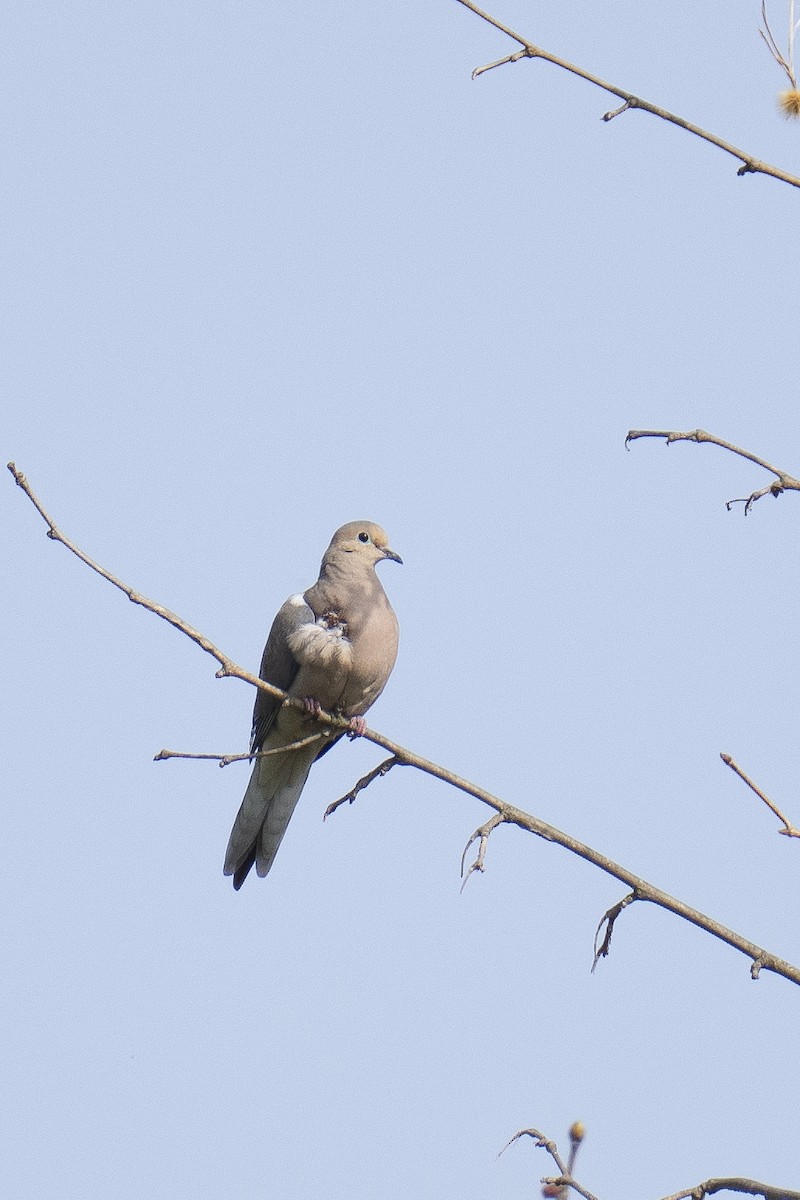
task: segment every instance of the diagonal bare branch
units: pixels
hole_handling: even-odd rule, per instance
[[[388,751],[397,764],[411,766],[478,800],[493,809],[503,823],[512,824],[546,841],[557,844],[623,883],[641,899],[655,904],[728,944],[751,960],[751,976],[756,979],[762,970],[772,972],[800,986],[800,968],[764,949],[678,899],[655,887],[584,843],[540,819],[500,799],[479,786],[403,747],[376,731],[366,729],[363,737]],[[173,613],[129,588],[92,560],[58,529],[33,492],[24,476],[12,463],[9,468],[16,481],[34,505],[48,527],[48,536],[62,543],[83,562],[126,594],[131,600],[164,619],[186,635],[222,665],[216,675],[238,678],[289,703],[302,707],[302,702],[294,700],[236,664],[204,636]],[[333,715],[321,712],[315,719],[335,727],[350,730],[350,724]],[[390,767],[385,762],[360,783],[364,786]],[[361,789],[357,786],[351,795]]]
[[[548,62],[588,82],[623,101],[622,106],[605,114],[603,120],[608,121],[630,109],[639,109],[672,124],[720,149],[742,163],[736,174],[763,174],[800,188],[800,178],[758,159],[714,134],[655,104],[636,96],[561,58],[543,49],[516,32],[480,8],[471,0],[457,0],[461,5],[520,45],[522,50],[472,72],[474,78],[493,68],[525,58],[538,59]]]
[[[188,637],[220,664],[217,678],[234,677],[243,680],[292,706],[303,709],[302,701],[287,696],[284,692],[237,665],[207,638],[172,611],[140,594],[92,559],[65,535],[57,526],[32,490],[25,476],[12,461],[7,466],[17,484],[28,497],[47,525],[47,536],[52,540],[59,542],[95,572],[123,593],[133,603],[141,606],[163,619]],[[349,730],[349,723],[324,712],[317,717],[320,722]]]

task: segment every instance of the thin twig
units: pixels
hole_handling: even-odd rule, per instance
[[[323,733],[315,733],[296,741],[271,749],[244,753],[223,755],[206,753],[181,752],[163,749],[154,756],[154,761],[162,761],[170,759],[185,759],[218,761],[221,768],[236,762],[250,761],[282,754],[300,749],[322,738]]]
[[[496,827],[505,822],[502,814],[496,813],[472,834],[463,851],[461,861],[461,876],[463,880],[460,891],[463,892],[470,877],[474,872],[483,873],[485,868],[484,863],[489,836]],[[480,838],[478,853],[475,860],[470,866],[465,875],[466,857],[470,847]]]
[[[529,1137],[533,1139],[537,1147],[545,1150],[553,1160],[560,1173],[566,1174],[566,1165],[561,1157],[556,1143],[538,1130],[533,1128],[518,1130],[498,1153],[498,1158],[508,1150],[515,1142],[524,1137]]]
[[[523,58],[532,58],[544,60],[588,82],[623,101],[623,106],[615,112],[605,114],[603,120],[608,120],[626,109],[636,108],[662,119],[717,147],[741,163],[737,175],[763,174],[800,188],[800,178],[759,160],[706,130],[663,108],[630,93],[557,56],[542,49],[478,7],[472,0],[456,0],[460,4],[519,44],[522,51],[472,72],[474,77],[494,67]]]
[[[780,829],[779,833],[787,836],[800,838],[800,830],[796,829],[774,803],[746,774],[729,754],[721,753],[720,756],[723,762],[733,770],[743,781],[763,802],[783,824],[784,828]]]
[[[686,432],[655,430],[629,430],[625,440],[626,449],[631,441],[643,438],[656,438],[665,440],[667,445],[680,441],[714,444],[757,465],[775,476],[775,480],[745,497],[726,501],[726,507],[729,511],[734,504],[743,503],[746,516],[755,502],[768,493],[776,497],[786,490],[800,491],[800,481],[786,472],[776,467],[754,454],[733,444],[700,429]]]
[[[751,977],[756,978],[763,969],[772,972],[800,986],[800,968],[761,948],[713,919],[648,883],[584,843],[534,816],[505,802],[479,786],[403,747],[375,731],[367,729],[363,737],[386,750],[398,764],[412,766],[478,800],[494,810],[506,823],[515,825],[549,842],[557,844],[615,878],[637,893],[638,898],[656,904],[728,944],[751,960]],[[238,678],[298,707],[304,706],[236,664],[206,638],[174,614],[134,592],[92,561],[60,532],[34,495],[22,474],[9,464],[15,479],[48,525],[48,535],[61,542],[100,575],[119,588],[132,600],[165,619],[215,658],[223,667],[216,675]],[[320,711],[317,721],[348,731],[350,723]]]
[[[370,785],[374,780],[384,777],[395,765],[404,765],[399,758],[393,755],[372,770],[358,781],[350,791],[329,805],[323,815],[323,820],[325,820],[340,807],[346,803],[351,804],[355,801],[357,794]]]
[[[797,84],[793,64],[793,47],[796,28],[794,21],[794,9],[793,0],[790,0],[789,31],[788,46],[788,58],[784,57],[777,44],[768,21],[766,9],[766,0],[762,0],[761,10],[764,29],[759,32],[773,58],[786,74],[792,87],[797,90]]]

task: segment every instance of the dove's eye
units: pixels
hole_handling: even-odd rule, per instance
[[[370,538],[368,533],[363,531],[358,534],[358,539],[363,543],[369,543]]]

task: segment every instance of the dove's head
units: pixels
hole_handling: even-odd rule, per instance
[[[343,556],[354,556],[348,560],[352,563],[362,563],[366,566],[372,566],[385,558],[402,564],[402,559],[390,548],[387,535],[381,527],[369,521],[355,521],[344,525],[335,533],[326,553],[323,562]]]

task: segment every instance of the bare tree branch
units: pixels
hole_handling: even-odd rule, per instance
[[[383,777],[396,765],[404,765],[402,760],[393,755],[360,779],[349,792],[328,806],[323,816],[324,821],[340,807],[346,803],[351,804],[355,801],[357,794],[367,787],[375,780]]]
[[[749,173],[766,175],[800,188],[800,178],[759,160],[706,130],[648,101],[634,95],[539,47],[478,7],[472,0],[456,0],[460,4],[519,44],[522,50],[473,71],[473,79],[491,69],[526,58],[544,60],[590,83],[623,101],[620,107],[604,114],[603,121],[609,121],[629,109],[639,109],[670,123],[715,146],[736,159],[742,164],[736,173],[741,176]]]
[[[800,838],[800,831],[793,826],[773,802],[745,773],[738,765],[731,756],[721,752],[720,757],[767,806],[778,818],[785,826],[778,832],[787,836]]]
[[[538,1130],[534,1128],[518,1130],[498,1153],[498,1157],[505,1153],[515,1142],[524,1137],[529,1137],[533,1139],[537,1147],[545,1150],[553,1160],[558,1170],[564,1175],[567,1170],[566,1165],[560,1155],[556,1143]]]
[[[503,1148],[499,1153],[498,1157],[519,1139],[526,1136],[534,1139],[537,1147],[545,1150],[551,1157],[559,1172],[558,1177],[544,1177],[541,1182],[545,1185],[542,1192],[545,1197],[562,1199],[570,1188],[586,1200],[598,1200],[595,1196],[574,1179],[573,1173],[577,1152],[585,1133],[582,1122],[575,1122],[570,1130],[570,1140],[571,1146],[569,1162],[565,1164],[554,1141],[535,1129],[526,1129],[518,1131]]]
[[[154,757],[154,761],[162,761],[170,759],[186,759],[218,761],[221,768],[236,762],[250,761],[294,751],[302,748],[322,738],[322,733],[315,733],[288,744],[271,749],[244,753],[222,755],[218,754],[174,751],[162,748]]]
[[[501,813],[496,813],[473,833],[468,841],[462,854],[461,863],[461,875],[463,880],[461,890],[463,891],[471,875],[475,872],[483,873],[486,850],[488,846],[488,838],[492,831],[500,824],[504,822],[504,818]],[[479,847],[476,859],[470,866],[465,875],[465,865],[467,853],[476,840],[479,840]]]
[[[766,0],[762,0],[761,11],[764,28],[758,31],[773,58],[786,75],[793,90],[797,90],[797,82],[794,69],[794,56],[793,51],[795,35],[797,31],[797,25],[794,18],[794,0],[789,0],[789,28],[787,57],[781,52],[769,24],[766,8]]]
[[[542,1193],[544,1197],[557,1197],[561,1200],[570,1189],[587,1200],[597,1200],[597,1197],[568,1174],[555,1177],[542,1177],[543,1186]]]
[[[775,480],[745,497],[727,501],[726,506],[729,511],[735,503],[744,503],[744,515],[748,514],[753,504],[762,497],[768,494],[778,497],[784,490],[800,491],[800,480],[799,480],[750,452],[700,429],[686,432],[655,430],[630,430],[626,437],[625,444],[627,449],[631,441],[643,438],[653,438],[664,439],[667,445],[680,441],[688,441],[716,445],[757,465],[775,476]]]
[[[163,619],[187,636],[220,664],[217,678],[232,677],[238,678],[299,709],[305,709],[302,701],[288,696],[280,690],[237,665],[207,638],[170,610],[137,592],[94,561],[61,532],[31,489],[25,476],[12,461],[7,466],[18,486],[23,490],[48,526],[47,536],[61,544],[99,575],[125,594],[132,603],[139,605]],[[323,712],[317,718],[322,723],[349,730],[349,722]]]
[[[595,1196],[573,1178],[573,1174],[576,1150],[585,1135],[581,1122],[575,1122],[570,1131],[571,1149],[569,1164],[565,1164],[554,1141],[534,1128],[519,1130],[498,1154],[499,1158],[510,1146],[523,1137],[531,1137],[538,1148],[544,1149],[550,1156],[559,1172],[559,1176],[542,1178],[543,1194],[549,1197],[563,1196],[569,1188],[587,1200],[598,1200]],[[800,1192],[788,1190],[742,1177],[721,1177],[709,1179],[693,1187],[675,1193],[662,1200],[703,1200],[707,1196],[725,1191],[760,1196],[767,1200],[800,1200]]]
[[[499,817],[486,825],[512,824],[545,840],[559,845],[620,881],[636,894],[637,899],[648,901],[669,911],[726,943],[751,960],[751,976],[756,979],[762,970],[773,972],[796,984],[800,984],[800,969],[744,938],[715,920],[653,886],[584,843],[534,816],[505,802],[479,786],[403,747],[375,731],[367,729],[362,736],[385,749],[398,764],[409,765],[473,797],[494,810]],[[60,542],[81,560],[123,592],[128,598],[164,619],[186,635],[222,665],[216,676],[235,677],[264,690],[288,704],[304,707],[301,701],[296,701],[235,663],[204,636],[170,611],[137,593],[92,560],[59,531],[32,491],[25,478],[12,463],[8,468],[48,526],[48,536]],[[314,719],[349,732],[350,724],[322,710]],[[360,782],[364,786],[389,769],[385,763]],[[361,789],[357,785],[344,801]]]
[[[766,1200],[800,1200],[800,1192],[786,1189],[740,1177],[726,1177],[709,1179],[693,1187],[664,1198],[662,1200],[702,1200],[706,1196],[725,1191],[761,1196]]]

